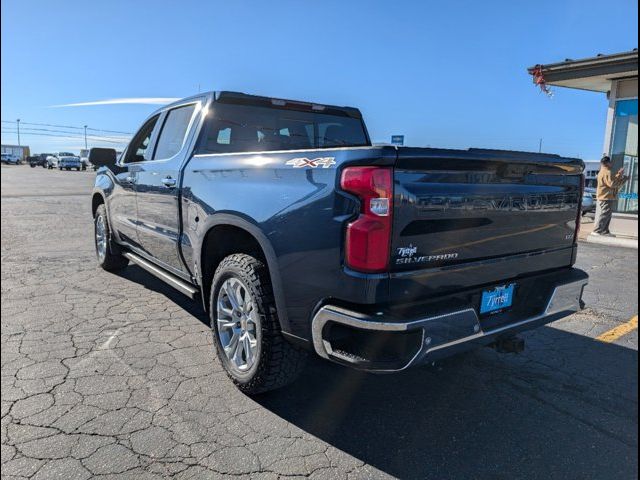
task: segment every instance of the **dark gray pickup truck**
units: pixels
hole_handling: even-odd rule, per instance
[[[219,358],[230,377],[245,392],[254,394],[285,385],[300,373],[307,350],[341,364],[376,372],[394,372],[487,344],[504,351],[518,351],[524,344],[515,335],[579,311],[588,275],[574,268],[583,184],[583,161],[551,155],[478,149],[458,150],[373,146],[358,109],[222,92],[194,96],[164,107],[148,118],[117,161],[113,150],[93,149],[89,159],[98,169],[92,201],[98,262],[105,270],[116,271],[133,262],[194,299],[200,298],[209,315]]]

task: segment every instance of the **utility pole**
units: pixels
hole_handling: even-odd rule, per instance
[[[87,142],[87,125],[84,125],[84,136],[85,150],[88,149]]]
[[[20,135],[20,119],[18,119],[16,120],[17,124],[17,132],[18,144],[19,148],[21,146]]]
[[[543,140],[544,139],[540,138],[539,143],[539,153],[543,152],[542,151],[542,146]]]

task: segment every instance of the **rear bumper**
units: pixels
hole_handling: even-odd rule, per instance
[[[558,281],[550,291],[550,295],[537,314],[523,318],[512,319],[507,323],[500,325],[481,319],[473,306],[453,311],[414,319],[400,321],[379,315],[370,315],[326,304],[315,315],[312,322],[312,334],[314,349],[321,357],[360,369],[378,372],[394,372],[450,356],[463,351],[491,344],[502,337],[507,337],[519,332],[532,329],[572,314],[583,308],[582,296],[584,288],[588,283],[588,275],[581,270],[571,269],[558,276]],[[383,349],[385,343],[397,343],[400,347],[392,349],[393,353],[386,352],[383,359],[372,359],[360,353],[352,353],[359,350],[357,342],[368,344],[367,352],[375,352]],[[356,341],[341,340],[339,347],[333,344],[329,330],[336,325],[346,331],[352,332]]]

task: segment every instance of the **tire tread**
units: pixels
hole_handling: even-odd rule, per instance
[[[108,240],[107,247],[107,251],[103,261],[97,260],[100,267],[109,272],[116,272],[125,268],[130,261],[121,255],[121,250],[111,239],[111,231],[106,212],[106,208],[104,204],[102,204],[97,207],[95,217],[96,218],[100,215],[104,216],[106,232]]]
[[[214,326],[216,283],[222,273],[231,269],[240,270],[243,279],[256,294],[256,301],[261,318],[262,330],[262,349],[257,370],[248,382],[241,382],[225,367],[226,373],[238,388],[245,393],[252,395],[262,393],[282,387],[294,381],[305,367],[307,352],[288,342],[282,335],[276,309],[274,296],[266,266],[261,261],[250,255],[242,253],[238,253],[227,256],[223,259],[217,268],[213,278],[210,302],[210,312],[211,324],[214,335],[214,341],[219,357],[225,355],[219,347]]]

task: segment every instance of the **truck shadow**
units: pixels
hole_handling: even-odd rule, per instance
[[[301,379],[289,388],[256,399],[261,405],[315,437],[392,476],[402,478],[634,478],[637,471],[637,351],[599,342],[550,327],[544,327],[526,335],[530,350],[518,356],[497,354],[488,348],[456,357],[432,367],[415,369],[400,374],[381,376],[360,373],[313,359]]]
[[[254,398],[256,402],[276,415],[352,457],[394,477],[411,479],[474,478],[510,479],[515,478],[635,478],[637,471],[637,439],[638,355],[636,350],[599,342],[587,337],[547,326],[525,334],[527,349],[521,355],[500,355],[489,349],[483,349],[446,360],[435,365],[391,375],[372,375],[341,367],[310,355],[308,367],[292,386]],[[136,266],[130,266],[119,276],[161,293],[206,325],[209,319],[198,302],[194,302]],[[350,461],[346,457],[333,462]]]
[[[200,299],[193,300],[184,295],[149,273],[137,265],[131,264],[126,268],[116,274],[124,279],[138,284],[150,290],[160,293],[190,314],[208,327],[209,325],[209,320],[208,316],[204,310]]]

